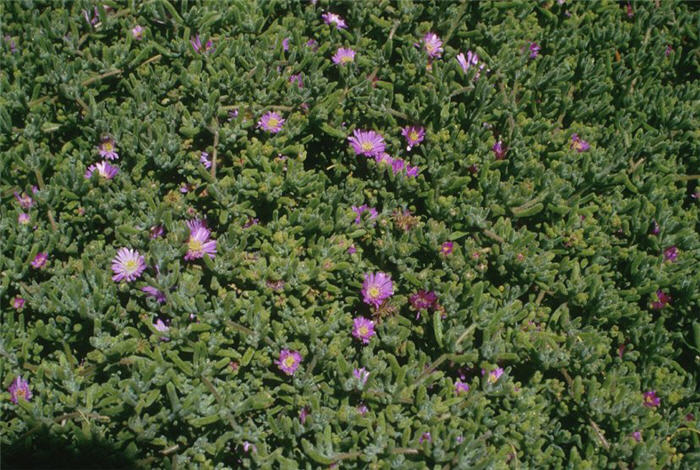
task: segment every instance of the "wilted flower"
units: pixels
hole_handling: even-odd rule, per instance
[[[34,201],[33,200],[30,196],[25,193],[19,194],[18,192],[14,192],[14,196],[18,202],[21,208],[25,209],[29,209],[30,208],[34,205]]]
[[[363,385],[364,386],[370,374],[364,367],[359,369],[355,368],[353,371],[353,376],[359,380],[362,386]]]
[[[331,25],[335,25],[338,30],[347,28],[347,25],[343,18],[336,14],[328,12],[321,15],[323,20],[324,20],[325,24]]]
[[[110,165],[107,161],[103,161],[89,166],[86,171],[84,175],[85,179],[90,179],[95,171],[102,177],[106,179],[111,179],[118,173],[119,169],[118,167]]]
[[[200,155],[200,163],[202,163],[206,169],[210,168],[212,164],[210,160],[209,159],[209,155],[206,151],[202,151]]]
[[[163,235],[164,231],[164,230],[163,226],[159,225],[151,227],[150,232],[150,237],[151,239],[155,239]]]
[[[258,126],[264,130],[272,133],[276,133],[280,131],[285,121],[279,114],[275,112],[270,111],[265,113],[258,122]]]
[[[374,131],[364,131],[357,129],[353,132],[353,136],[349,137],[348,139],[355,153],[364,155],[368,157],[373,157],[383,153],[385,149],[385,145],[383,137],[378,133]]]
[[[633,18],[634,16],[634,12],[632,7],[630,3],[628,2],[626,5],[626,11],[628,18]]]
[[[143,39],[144,29],[144,28],[139,25],[136,25],[131,31],[132,35],[134,39],[139,40]]]
[[[425,133],[425,129],[421,126],[407,126],[403,128],[401,133],[405,138],[407,142],[407,150],[409,151],[415,146],[419,144],[423,141]]]
[[[116,147],[115,142],[112,137],[105,137],[99,145],[98,148],[99,155],[104,158],[111,160],[117,159],[120,157],[116,151]]]
[[[243,228],[245,229],[250,227],[254,225],[258,225],[259,224],[259,220],[260,219],[256,218],[249,217],[247,221],[244,223]]]
[[[344,65],[353,62],[355,55],[355,51],[349,48],[339,48],[332,58],[333,63],[337,65]]]
[[[572,142],[569,147],[574,149],[579,153],[585,152],[585,151],[589,150],[590,146],[588,142],[580,138],[577,133],[573,133],[571,137]]]
[[[16,309],[22,309],[25,303],[25,299],[21,297],[18,296],[13,299],[13,307]]]
[[[378,308],[384,301],[384,300],[393,295],[393,284],[390,275],[382,272],[375,273],[366,273],[364,276],[364,280],[362,288],[363,300],[366,304],[372,305]]]
[[[28,381],[22,379],[19,375],[11,384],[8,389],[13,403],[18,403],[18,399],[23,399],[28,401],[33,397],[31,390],[30,390]]]
[[[412,215],[410,210],[395,210],[392,214],[395,224],[400,228],[405,231],[407,231],[415,227],[420,221],[419,217]]]
[[[503,146],[501,141],[499,140],[493,145],[492,150],[495,154],[496,160],[501,160],[505,158],[505,155],[507,151],[507,148]]]
[[[669,247],[664,250],[664,260],[667,261],[675,262],[676,259],[678,255],[678,251],[676,246],[674,245]]]
[[[48,258],[48,254],[44,252],[40,252],[38,253],[37,253],[34,259],[31,263],[33,267],[38,269],[43,267],[46,263]]]
[[[442,42],[440,39],[435,33],[429,32],[423,38],[424,47],[429,57],[434,58],[440,58],[443,51]]]
[[[663,309],[667,304],[671,302],[672,298],[669,294],[664,293],[660,288],[656,293],[658,301],[652,302],[652,308],[658,310]]]
[[[370,220],[375,220],[378,216],[378,211],[374,208],[368,206],[365,204],[361,206],[351,206],[352,210],[356,213],[355,224],[360,224],[362,220],[361,216],[363,212],[368,211]]]
[[[363,342],[364,344],[368,344],[372,336],[376,334],[374,330],[374,322],[363,317],[356,317],[353,322],[353,326],[352,335]]]
[[[653,220],[653,227],[650,234],[657,235],[660,233],[660,227],[656,220]]]
[[[420,310],[426,310],[432,308],[436,305],[437,301],[437,297],[435,292],[431,291],[419,290],[417,293],[413,294],[409,297],[410,302],[413,308],[418,311],[417,318],[420,314]]]
[[[471,389],[467,383],[460,381],[462,380],[457,379],[455,383],[455,394],[459,394],[463,392],[467,392]]]
[[[644,400],[643,402],[644,406],[651,407],[656,407],[660,405],[660,399],[656,394],[655,390],[652,390],[648,391],[643,394]]]
[[[426,432],[422,434],[419,439],[419,443],[423,443],[424,441],[431,442],[432,442],[432,438],[430,432]]]
[[[289,77],[289,82],[292,83],[296,83],[298,87],[299,88],[303,88],[303,81],[302,74],[300,73],[298,74],[294,74]]]
[[[95,5],[93,14],[91,18],[87,10],[83,9],[82,12],[85,19],[88,23],[92,26],[96,25],[99,21],[99,11],[97,7]]]
[[[538,55],[541,48],[536,42],[530,42],[528,49],[529,49],[530,53],[529,57],[532,58],[536,58]]]
[[[453,250],[453,245],[455,244],[451,241],[446,241],[441,245],[440,249],[440,253],[445,256],[451,254]]]
[[[30,218],[29,214],[25,213],[20,213],[18,216],[18,223],[24,225],[29,224],[30,222]]]
[[[190,39],[190,42],[193,48],[196,53],[213,52],[214,49],[212,39],[208,40],[205,46],[202,45],[199,35],[194,36],[196,37]]]
[[[166,297],[164,293],[154,287],[150,286],[146,286],[141,288],[141,290],[147,294],[147,295],[155,298],[157,302],[162,303],[166,302]]]
[[[191,228],[190,237],[187,243],[188,250],[184,258],[186,260],[192,260],[202,258],[206,253],[212,259],[216,253],[216,240],[210,240],[210,231],[202,225],[193,230]]]
[[[301,355],[296,351],[292,351],[285,349],[280,351],[279,359],[275,362],[282,371],[288,375],[293,375],[299,366],[302,359]]]
[[[138,278],[146,268],[145,260],[144,257],[135,250],[128,248],[121,248],[115,257],[112,261],[112,269],[115,274],[112,278],[115,282],[119,282],[123,280],[130,282]]]

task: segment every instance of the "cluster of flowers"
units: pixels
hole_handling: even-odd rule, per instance
[[[114,160],[119,158],[115,142],[112,137],[104,137],[98,147],[99,154],[104,160],[95,164],[90,165],[87,169],[84,176],[86,179],[90,179],[94,173],[110,181],[119,171],[118,167],[109,164],[106,160]]]

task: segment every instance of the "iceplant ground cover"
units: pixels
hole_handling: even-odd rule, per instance
[[[0,352],[2,465],[80,468],[698,468],[699,291],[698,10],[696,3],[656,2],[243,1],[151,1],[55,2],[25,0],[0,3]]]

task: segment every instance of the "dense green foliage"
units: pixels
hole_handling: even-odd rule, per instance
[[[96,466],[313,468],[336,463],[342,468],[662,468],[697,468],[699,461],[700,290],[698,77],[698,5],[661,1],[627,5],[610,2],[558,2],[329,1],[102,1],[95,12],[90,1],[0,1],[0,292],[3,467],[31,463]],[[376,314],[361,299],[364,273],[391,273],[395,293],[376,317],[376,334],[366,346],[351,335],[354,317]],[[384,135],[388,152],[420,167],[419,177],[409,178],[352,151],[347,139],[355,129],[372,129]],[[217,257],[187,261],[188,219],[205,218],[217,243]],[[149,267],[136,282],[113,282],[112,259],[122,246],[140,251]],[[115,178],[83,177],[88,166],[101,160],[96,147],[106,135],[114,138],[120,157]],[[441,308],[417,316],[408,299],[419,290],[435,291]],[[303,359],[295,375],[284,375],[275,363],[282,349],[298,350]],[[431,30],[443,40],[444,53],[430,63],[420,40]],[[414,124],[426,127],[425,141],[408,152],[400,128]],[[257,120],[272,109],[287,120],[278,134],[259,130]],[[33,398],[12,403],[8,389],[19,374],[30,383]],[[464,73],[455,56],[470,49],[478,54],[485,68]],[[379,217],[356,224],[352,205],[376,207]],[[355,62],[339,66],[330,60],[340,46],[356,50]],[[345,18],[347,30],[325,24],[320,15],[329,10]],[[189,40],[197,34],[214,48],[196,53]],[[570,148],[574,132],[591,144],[587,152]],[[153,285],[168,297],[162,304],[140,290]],[[35,206],[23,210],[13,192],[33,197]],[[662,308],[653,308],[658,289],[671,296]],[[30,265],[39,251],[49,253],[44,268]],[[371,374],[364,386],[352,373],[362,366]],[[656,391],[660,405],[644,406],[647,391]],[[500,139],[508,152],[497,160],[492,147]],[[203,150],[215,161],[209,170],[198,161]],[[156,318],[169,320],[168,333],[155,330]],[[455,393],[456,379],[469,383],[470,391]],[[162,224],[165,235],[152,239],[150,229]],[[445,241],[454,241],[453,253],[440,253]],[[145,28],[140,40],[130,32],[137,24]],[[505,371],[497,380],[487,380],[497,366]],[[538,57],[530,57],[531,42],[541,45]],[[302,73],[303,88],[288,78]],[[675,245],[677,258],[663,255]]]

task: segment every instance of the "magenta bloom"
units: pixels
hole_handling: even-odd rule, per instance
[[[370,320],[363,317],[356,317],[353,322],[353,326],[352,335],[363,342],[364,344],[368,344],[372,336],[376,334],[374,330],[374,322]]]
[[[423,38],[424,47],[429,57],[434,58],[440,58],[443,51],[442,44],[441,40],[435,33],[429,32]]]
[[[461,380],[457,379],[455,383],[455,394],[459,394],[463,392],[467,392],[471,389],[470,388],[468,384],[464,382],[461,382]]]
[[[378,216],[378,211],[374,208],[368,206],[365,204],[359,207],[355,206],[352,206],[352,209],[356,214],[355,224],[360,224],[362,219],[361,220],[361,216],[363,212],[368,211],[369,213],[369,219],[372,220],[376,219]]]
[[[254,453],[257,451],[257,447],[253,444],[247,441],[244,441],[243,444],[243,448],[244,452],[248,453],[249,451],[253,453]]]
[[[418,177],[417,176],[419,172],[419,167],[417,166],[413,166],[407,165],[406,170],[406,176],[412,178]]]
[[[280,131],[285,120],[279,114],[275,112],[269,111],[261,117],[261,118],[258,122],[258,126],[264,130],[272,133],[276,133]]]
[[[301,424],[304,424],[306,420],[308,415],[310,414],[310,411],[308,407],[302,407],[299,414],[299,422],[300,420]]]
[[[38,252],[31,264],[34,268],[39,269],[43,267],[46,263],[48,258],[48,254],[44,252]]]
[[[278,365],[279,369],[288,375],[293,375],[299,366],[302,360],[302,356],[296,351],[292,351],[285,349],[280,351],[279,359],[274,363]]]
[[[159,318],[155,321],[153,325],[156,330],[162,333],[167,334],[169,330],[169,328],[165,322]],[[160,339],[162,341],[169,341],[169,338],[166,336],[161,336]]]
[[[437,301],[437,297],[435,292],[431,291],[419,290],[417,293],[413,294],[409,297],[410,302],[413,308],[418,311],[417,319],[420,314],[420,310],[425,310],[436,307]]]
[[[588,142],[580,138],[577,133],[573,133],[571,137],[572,142],[569,147],[574,149],[579,153],[585,152],[591,148]]]
[[[493,384],[502,376],[503,372],[504,372],[502,368],[499,367],[493,370],[494,371],[489,372],[488,379],[487,379],[489,383]]]
[[[374,131],[364,131],[356,129],[353,133],[353,136],[349,137],[348,139],[353,149],[357,155],[361,154],[367,157],[374,157],[384,152],[385,148],[384,138],[378,133]]]
[[[104,158],[111,160],[118,159],[119,156],[116,150],[116,146],[114,141],[112,137],[108,137],[103,139],[98,148],[99,155]]]
[[[441,254],[446,256],[452,253],[453,249],[453,245],[454,245],[452,241],[447,241],[442,244],[440,248],[440,252]]]
[[[151,227],[150,232],[150,239],[154,239],[158,238],[163,235],[164,231],[164,228],[160,225],[155,226]]]
[[[368,407],[364,404],[361,404],[357,406],[357,412],[362,416],[363,416],[369,411]]]
[[[530,52],[529,58],[536,58],[538,55],[541,48],[536,42],[531,42],[528,48]]]
[[[377,307],[381,306],[385,299],[386,299],[393,295],[393,283],[390,275],[382,272],[375,273],[367,273],[365,274],[362,288],[363,300],[366,304]]]
[[[196,53],[213,52],[214,49],[212,40],[208,40],[205,46],[202,45],[199,35],[197,35],[193,38],[191,38],[190,42],[193,48]]]
[[[95,171],[102,177],[106,179],[112,179],[119,171],[118,167],[110,165],[107,161],[103,161],[89,166],[86,171],[84,176],[86,179],[90,179]]]
[[[353,371],[353,376],[359,380],[362,386],[363,385],[364,386],[370,374],[364,367],[359,369],[355,368]]]
[[[339,48],[332,58],[333,63],[337,65],[345,65],[349,63],[354,62],[355,51],[349,48]]]
[[[187,221],[186,224],[191,234],[198,230],[200,228],[207,228],[206,221],[202,219],[197,218]]]
[[[318,50],[318,45],[317,41],[313,39],[309,39],[306,43],[306,47],[310,48],[314,52]]]
[[[16,309],[20,309],[24,306],[25,302],[25,299],[21,297],[15,297],[13,300],[13,307]]]
[[[146,268],[144,257],[135,250],[128,248],[121,248],[115,257],[112,261],[112,269],[115,274],[112,278],[115,282],[119,282],[123,280],[130,282],[138,278]]]
[[[649,391],[648,391],[643,394],[644,398],[643,404],[645,406],[653,408],[654,407],[658,407],[660,404],[660,399],[656,394],[655,390],[651,390]]]
[[[136,25],[135,27],[131,29],[131,32],[134,39],[139,40],[143,40],[144,28],[139,25]]]
[[[284,51],[288,51],[289,50],[289,46],[290,38],[288,37],[284,39],[283,38],[282,45]]]
[[[394,176],[403,170],[405,166],[405,162],[404,160],[399,158],[396,158],[392,160],[391,165]]]
[[[383,152],[374,156],[375,160],[378,164],[386,164],[391,166],[393,162],[393,158],[387,153]]]
[[[18,223],[22,225],[26,225],[30,223],[30,218],[29,214],[25,213],[20,213],[18,216]]]
[[[672,298],[669,294],[664,293],[660,288],[656,293],[658,301],[652,302],[652,308],[656,310],[663,309],[667,304],[671,302]]]
[[[664,260],[667,261],[675,262],[676,259],[678,255],[678,251],[676,245],[669,247],[664,250]]]
[[[432,442],[432,438],[430,432],[424,432],[419,439],[419,443],[423,443],[424,441],[431,442]]]
[[[97,7],[95,5],[94,10],[94,14],[90,17],[87,10],[83,9],[82,12],[85,19],[88,23],[92,26],[96,25],[99,21],[99,11]]]
[[[338,30],[347,28],[347,25],[343,18],[336,14],[328,12],[321,15],[322,18],[325,24],[331,25],[335,25]]]
[[[209,159],[209,154],[206,152],[202,151],[200,155],[200,163],[202,163],[206,169],[210,168],[212,164],[210,160]]]
[[[188,250],[184,258],[186,260],[192,260],[202,258],[206,253],[212,259],[216,253],[216,240],[209,240],[210,232],[207,228],[200,226],[193,230],[191,228],[190,237],[187,243]]]
[[[291,83],[295,83],[297,84],[298,88],[303,88],[303,78],[301,73],[297,74],[294,74],[289,77],[289,82]]]
[[[505,157],[507,150],[507,148],[503,146],[502,142],[499,140],[493,145],[492,150],[495,154],[496,160],[503,160]]]
[[[28,401],[33,397],[31,390],[30,390],[28,381],[22,379],[19,375],[11,384],[8,389],[11,397],[11,401],[16,404],[18,403],[18,399],[23,399]]]
[[[34,204],[34,202],[32,198],[25,193],[20,194],[16,192],[14,192],[14,196],[18,202],[21,208],[26,209],[27,209],[31,208]]]
[[[353,254],[356,253],[356,248],[353,244],[348,247],[347,251],[349,254]]]
[[[424,128],[421,126],[407,126],[403,128],[401,133],[405,138],[408,144],[407,149],[409,151],[415,146],[416,146],[422,142],[424,138],[425,132]]]
[[[146,286],[141,288],[141,290],[147,294],[148,296],[153,297],[155,298],[157,302],[162,303],[164,303],[166,300],[165,294],[159,290],[154,287],[150,286]]]
[[[640,442],[642,438],[641,436],[641,432],[639,431],[634,431],[631,436],[635,439],[636,442]]]

